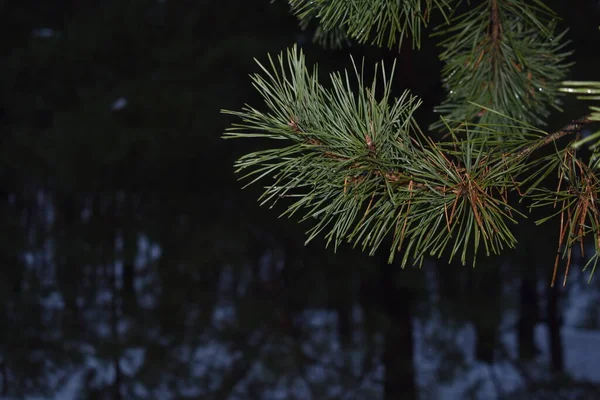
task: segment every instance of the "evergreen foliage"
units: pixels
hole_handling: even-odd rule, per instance
[[[561,91],[569,93],[584,94],[577,97],[580,99],[587,100],[600,100],[600,82],[565,81],[560,89]],[[593,152],[591,159],[591,165],[594,169],[598,169],[600,166],[600,130],[580,140],[573,145],[578,148],[585,144],[591,143],[590,148]],[[600,121],[600,107],[596,106],[591,106],[590,119],[594,121]]]
[[[557,33],[557,17],[539,0],[489,0],[471,3],[463,10],[458,2],[365,0],[361,1],[290,1],[292,9],[304,25],[313,17],[320,23],[315,40],[323,39],[323,32],[345,33],[348,39],[390,46],[410,34],[415,48],[420,46],[422,26],[426,24],[433,9],[441,10],[446,19],[435,31],[435,36],[442,36],[440,60],[444,62],[442,77],[448,96],[437,109],[442,118],[430,128],[444,133],[442,141],[435,141],[422,131],[413,115],[421,100],[407,92],[394,99],[391,89],[394,67],[388,77],[382,63],[381,74],[366,83],[363,70],[354,65],[356,89],[348,72],[331,74],[331,89],[326,89],[317,79],[316,67],[309,73],[302,54],[294,47],[267,68],[259,63],[263,73],[251,77],[269,110],[266,114],[248,105],[241,112],[223,111],[240,117],[244,121],[228,130],[224,137],[260,137],[279,140],[292,144],[249,154],[236,163],[239,172],[249,169],[250,184],[270,178],[261,197],[262,204],[290,196],[294,201],[283,214],[291,216],[302,211],[301,219],[315,222],[308,232],[308,241],[321,233],[336,246],[345,240],[373,252],[391,235],[390,263],[395,252],[402,251],[402,267],[409,262],[421,263],[426,255],[475,261],[480,246],[488,255],[516,245],[512,226],[527,215],[517,211],[516,200],[531,208],[545,207],[549,216],[536,222],[541,223],[560,216],[561,226],[555,274],[561,254],[570,264],[572,246],[590,235],[600,244],[597,195],[600,188],[594,169],[595,156],[590,165],[577,153],[582,128],[598,118],[598,109],[552,133],[541,130],[552,108],[559,109],[560,86],[569,69],[566,29]],[[548,180],[558,173],[558,187],[547,188]],[[570,137],[566,146],[557,147],[561,138]],[[550,144],[556,151],[537,151]],[[596,93],[597,88],[585,88],[586,93]]]
[[[570,65],[564,61],[571,52],[564,50],[568,42],[564,40],[567,30],[556,34],[556,20],[553,13],[538,1],[486,1],[455,17],[448,28],[438,30],[437,34],[446,37],[440,44],[444,50],[439,56],[444,65],[441,76],[447,91],[447,98],[436,110],[447,118],[456,121],[477,121],[482,124],[511,124],[511,118],[538,126],[545,126],[545,119],[549,114],[549,106],[559,109],[558,88]],[[521,130],[507,127],[498,131],[500,139],[510,140],[509,136],[519,135]],[[494,109],[499,113],[490,113],[476,105],[481,104]],[[445,129],[443,122],[437,122],[432,128]]]
[[[421,224],[434,224],[426,219],[429,200],[442,209],[441,194],[416,183],[390,181],[397,173],[423,183],[441,171],[442,154],[459,169],[471,161],[473,175],[488,182],[490,196],[516,208],[517,194],[501,167],[505,157],[520,191],[526,192],[546,173],[557,174],[538,152],[551,151],[554,138],[575,136],[585,119],[552,134],[510,121],[529,133],[500,142],[496,136],[501,127],[451,123],[444,141],[430,141],[420,117],[423,106],[414,94],[392,91],[391,81],[402,79],[403,65],[379,64],[374,90],[371,71],[366,76],[360,63],[341,77],[340,89],[322,81],[320,108],[308,99],[290,101],[289,109],[305,104],[303,135],[320,138],[322,146],[300,140],[278,113],[258,104],[256,108],[273,117],[262,121],[254,111],[241,111],[249,121],[235,135],[254,130],[264,137],[281,135],[277,140],[222,141],[217,135],[232,118],[221,118],[217,107],[240,109],[243,100],[255,105],[263,94],[253,94],[246,74],[254,68],[252,56],[278,51],[299,33],[285,3],[264,8],[264,1],[187,2],[161,1],[43,2],[10,0],[0,3],[3,40],[0,116],[0,211],[4,225],[0,247],[1,269],[0,398],[64,398],[70,390],[73,398],[145,399],[150,398],[319,398],[379,399],[390,382],[402,395],[388,394],[387,399],[406,398],[406,386],[434,398],[451,370],[459,384],[471,367],[458,340],[463,322],[472,322],[479,342],[493,352],[502,314],[515,312],[515,285],[524,275],[536,288],[535,267],[552,263],[546,236],[532,235],[521,224],[515,232],[509,215],[501,219],[528,255],[505,264],[504,256],[485,260],[487,268],[447,268],[401,271],[383,264],[390,240],[382,240],[378,256],[369,258],[351,250],[337,255],[317,243],[303,248],[302,226],[293,219],[269,219],[270,209],[251,205],[259,184],[237,197],[239,185],[229,167],[240,149],[301,146],[290,158],[312,156],[296,163],[298,176],[309,180],[313,166],[336,171],[313,182],[332,192],[332,202],[353,200],[365,190],[376,192],[368,218],[394,199],[409,199],[412,211],[402,214],[408,221],[403,246],[421,246],[424,252],[410,252],[409,260],[433,249],[414,230]],[[319,122],[331,139],[308,123],[346,113],[329,100],[339,92],[340,99],[355,98],[354,117],[338,126],[368,127],[375,117],[383,134],[372,138],[376,154],[369,154],[363,132],[341,133],[324,121]],[[283,74],[277,59],[265,69],[291,89],[290,59],[302,58],[297,49],[281,56],[287,72]],[[248,157],[244,173],[285,160]],[[354,155],[364,168],[325,156],[335,144],[337,153]],[[548,326],[559,334],[556,300],[548,298]],[[340,68],[336,54],[319,62],[319,71]],[[496,163],[491,176],[476,159],[480,152]],[[454,201],[465,203],[467,217],[451,219],[451,228],[469,216],[469,199],[446,193]],[[437,84],[427,68],[419,69],[419,85]],[[464,245],[451,237],[443,260],[456,246],[459,259]],[[416,381],[410,370],[427,364],[426,379]],[[349,212],[345,208],[321,230],[325,234]],[[322,32],[323,37],[347,39],[342,28]],[[509,237],[486,239],[482,234],[480,243],[508,245]],[[425,345],[430,363],[409,356]],[[523,321],[539,322],[538,313],[519,312]],[[402,154],[416,165],[407,169],[393,154]],[[352,224],[347,233],[356,230],[370,197]],[[389,137],[410,137],[406,150]],[[276,168],[260,180],[270,187]],[[380,164],[389,167],[388,177],[379,177]],[[289,189],[300,196],[313,186]],[[273,80],[262,70],[261,79],[273,87]],[[295,215],[307,215],[310,209],[300,205]],[[564,17],[580,21],[574,8]],[[431,23],[444,17],[433,8]],[[447,231],[445,215],[437,232]],[[328,183],[329,176],[348,182]],[[435,50],[423,41],[423,52]],[[428,373],[440,361],[438,374]],[[593,59],[583,63],[593,71]],[[565,355],[572,351],[565,338]],[[319,223],[321,214],[306,223]],[[468,262],[472,247],[465,249]]]
[[[439,12],[448,20],[452,5],[458,3],[456,0],[371,0],[367,1],[327,0],[308,1],[304,0],[288,0],[292,11],[299,19],[302,27],[306,28],[313,19],[317,21],[318,26],[315,32],[315,41],[333,47],[337,47],[344,43],[346,38],[355,40],[360,43],[370,43],[380,46],[392,47],[397,43],[401,45],[404,37],[411,36],[413,47],[420,47],[422,30],[423,26],[428,23],[433,13]]]

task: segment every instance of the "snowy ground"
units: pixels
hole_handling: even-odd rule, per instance
[[[431,371],[437,367],[430,357],[425,357],[422,350],[423,342],[417,343],[417,364],[419,371],[419,380],[423,389],[424,399],[457,400],[464,399],[467,391],[474,390],[478,399],[496,399],[499,393],[507,393],[522,386],[522,378],[514,366],[508,363],[499,363],[491,367],[474,362],[472,345],[474,336],[474,330],[467,326],[456,338],[465,345],[463,349],[469,367],[450,384],[438,384],[430,379]],[[565,348],[569,348],[565,353],[565,368],[573,378],[600,383],[600,332],[578,330],[566,327],[562,332]],[[74,373],[53,399],[57,400],[76,400],[84,375],[84,371]],[[546,326],[539,324],[536,330],[536,340],[542,351],[540,362],[549,357],[546,351],[548,338]],[[91,356],[86,363],[88,369],[105,370],[105,379],[110,382],[112,374],[102,366],[100,362]],[[504,341],[509,352],[515,352],[516,337],[511,334],[504,337]],[[128,364],[134,368],[142,362],[144,357],[143,352],[139,351],[134,353],[132,361]],[[332,313],[322,312],[315,316],[316,320],[329,320]],[[308,392],[297,386],[294,391],[303,399]],[[414,336],[419,337],[423,327],[416,327]],[[48,400],[41,397],[30,397],[26,400]],[[270,398],[287,398],[271,393]],[[140,386],[139,395],[145,390]],[[129,369],[124,365],[125,373]],[[319,375],[318,368],[314,374]],[[312,379],[319,380],[318,375]],[[171,397],[167,395],[165,400]]]
[[[441,321],[430,320],[424,323],[417,323],[414,331],[416,351],[417,380],[423,394],[423,399],[444,400],[461,400],[467,398],[467,391],[477,399],[495,399],[522,386],[522,376],[512,362],[500,362],[490,367],[474,361],[474,332],[471,326],[467,325],[455,331],[449,331],[446,340],[456,344],[465,365],[454,375],[452,380],[440,381],[436,374],[442,362],[428,340],[432,332],[443,332]],[[586,306],[597,304],[599,293],[592,285],[583,284],[574,275],[566,302],[565,323],[562,334],[565,351],[565,369],[572,378],[600,383],[600,331],[585,330],[574,328],[581,321]],[[311,310],[306,312],[305,319],[314,335],[313,341],[318,344],[310,356],[332,364],[345,364],[359,367],[363,352],[358,350],[342,359],[339,344],[335,338],[336,313],[328,310]],[[90,370],[96,371],[95,377],[109,384],[113,378],[112,366],[94,356],[94,351],[90,347],[84,369],[72,372],[63,380],[62,388],[54,395],[54,400],[77,400],[85,377]],[[308,369],[303,381],[284,379],[264,399],[289,399],[318,400],[306,387],[308,381],[315,384],[325,383],[327,372],[324,368],[315,366]],[[220,360],[223,364],[233,363],[233,355],[225,348],[214,341],[203,348],[181,349],[194,364],[195,376],[201,376],[206,369],[206,360]],[[125,375],[133,375],[145,360],[144,349],[129,348],[123,355],[121,366]],[[548,333],[545,325],[539,324],[536,328],[536,341],[541,353],[538,360],[540,365],[548,365]],[[377,366],[374,373],[365,379],[365,383],[358,389],[376,394],[381,392],[381,386],[375,383],[383,378],[383,367]],[[516,334],[508,328],[502,338],[507,354],[514,358],[516,354]],[[340,394],[344,392],[343,380],[339,380],[329,388],[330,393]],[[221,307],[215,314],[215,319],[226,319],[231,317],[227,307]],[[250,370],[250,376],[263,376],[259,364]],[[138,384],[134,391],[142,398],[146,397],[145,388]],[[27,400],[51,400],[44,397],[28,397]],[[527,371],[536,374],[535,362]],[[160,395],[161,400],[170,400],[170,395]],[[353,397],[339,396],[343,399]]]
[[[443,400],[458,400],[464,398],[464,392],[478,383],[480,384],[477,398],[488,399],[493,399],[497,397],[499,391],[505,393],[519,388],[523,384],[520,372],[510,363],[499,363],[490,367],[473,361],[473,347],[465,349],[465,353],[472,366],[460,379],[456,379],[455,383],[448,385],[441,385],[434,390],[435,394],[432,398]],[[565,327],[561,332],[565,350],[565,369],[572,378],[600,383],[600,332],[579,330]],[[536,328],[536,341],[542,352],[538,360],[545,364],[549,361],[548,344],[548,331],[545,325],[539,324]],[[516,334],[510,334],[503,337],[507,350],[511,353],[516,354]],[[473,343],[474,335],[474,330],[469,327],[463,333],[465,343]]]

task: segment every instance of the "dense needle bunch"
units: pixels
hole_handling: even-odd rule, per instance
[[[422,26],[428,23],[432,14],[439,11],[446,19],[452,10],[452,6],[457,0],[305,0],[288,0],[293,13],[300,19],[301,26],[305,28],[315,19],[318,24],[315,36],[317,42],[334,47],[341,45],[346,39],[353,39],[360,43],[370,43],[382,46],[392,47],[396,42],[400,45],[405,36],[411,36],[413,47],[420,47]]]
[[[390,263],[398,251],[402,254],[402,265],[421,261],[428,255],[474,261],[481,248],[487,255],[517,244],[510,227],[522,216],[510,203],[520,199],[531,207],[547,207],[550,216],[537,222],[542,223],[555,216],[561,218],[556,269],[561,255],[569,262],[572,246],[591,234],[595,239],[597,260],[600,253],[600,213],[598,203],[600,184],[597,177],[600,144],[594,144],[592,162],[588,163],[577,153],[583,126],[600,119],[600,108],[550,134],[540,129],[551,107],[558,107],[559,88],[568,69],[565,32],[557,34],[554,14],[539,0],[482,0],[458,13],[459,0],[287,0],[305,28],[310,21],[317,21],[317,38],[334,45],[348,39],[388,46],[401,42],[404,36],[412,36],[414,48],[420,46],[421,30],[435,10],[441,12],[446,22],[437,29],[436,36],[443,36],[441,59],[445,65],[441,75],[449,96],[437,109],[443,117],[432,127],[444,131],[442,142],[435,142],[421,130],[413,116],[421,101],[406,91],[395,99],[391,91],[391,77],[383,66],[368,85],[361,69],[354,65],[355,80],[348,72],[331,74],[329,90],[318,82],[316,67],[309,72],[302,53],[295,47],[265,67],[259,63],[262,73],[252,76],[254,85],[266,102],[267,113],[248,106],[241,111],[223,111],[243,119],[224,134],[229,138],[255,137],[278,140],[282,145],[246,155],[236,162],[238,171],[245,171],[250,184],[267,181],[261,203],[274,203],[285,197],[290,202],[284,215],[301,215],[301,221],[310,221],[308,241],[321,234],[336,246],[345,240],[373,253],[384,243],[390,243]],[[597,82],[571,83],[562,91],[598,95],[600,91]],[[537,149],[553,144],[556,151],[538,157]],[[556,172],[558,185],[551,189],[544,187]],[[558,139],[571,138],[566,148],[558,148]],[[597,141],[599,133],[586,140]]]
[[[543,126],[551,106],[558,109],[558,88],[569,67],[564,59],[571,53],[563,49],[567,43],[563,40],[566,30],[556,36],[556,23],[551,12],[540,1],[489,0],[452,19],[450,28],[439,29],[437,34],[447,37],[440,43],[444,50],[439,57],[445,64],[442,73],[442,79],[447,91],[447,98],[436,110],[446,118],[457,123],[464,121],[477,121],[482,124],[505,124],[509,122],[503,115],[531,124]],[[518,135],[523,132],[515,129],[501,130],[502,137]],[[490,113],[475,104],[492,108],[499,113]],[[444,125],[440,122],[431,127],[445,129]]]
[[[270,69],[261,65],[264,75],[253,75],[254,85],[265,99],[270,111],[266,114],[248,106],[241,112],[227,112],[242,117],[244,123],[232,127],[226,135],[230,137],[259,137],[288,140],[291,145],[250,154],[241,158],[236,164],[239,170],[251,169],[246,178],[252,177],[250,184],[267,177],[273,178],[262,196],[263,203],[286,197],[296,199],[284,214],[304,213],[302,220],[316,221],[309,233],[309,240],[325,230],[328,241],[338,244],[346,239],[374,252],[390,233],[392,238],[390,262],[397,251],[404,250],[403,265],[412,259],[420,261],[429,253],[440,257],[448,247],[450,258],[459,252],[464,263],[470,250],[474,255],[482,242],[488,254],[515,244],[515,239],[507,225],[515,211],[507,204],[506,195],[523,165],[509,162],[507,155],[495,150],[497,143],[475,138],[490,136],[493,129],[486,131],[465,125],[467,139],[445,144],[436,144],[421,132],[412,115],[420,103],[407,92],[397,99],[391,99],[391,81],[381,66],[382,94],[377,101],[373,95],[378,91],[377,75],[370,86],[365,87],[362,73],[355,69],[358,87],[356,96],[348,73],[331,75],[332,90],[326,89],[318,83],[316,70],[309,74],[301,52],[295,48],[287,52],[287,61],[281,55],[277,66],[271,58]]]

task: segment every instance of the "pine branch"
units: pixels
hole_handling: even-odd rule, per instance
[[[561,220],[555,275],[560,257],[567,259],[566,280],[573,246],[591,232],[595,239],[594,267],[600,256],[600,211],[597,207],[600,183],[595,171],[600,165],[600,140],[593,145],[594,154],[589,166],[576,155],[582,128],[600,118],[600,108],[549,135],[540,129],[551,107],[558,108],[559,85],[570,65],[564,61],[570,54],[563,39],[567,31],[555,35],[556,17],[540,0],[485,0],[465,13],[454,17],[445,32],[440,58],[445,64],[442,74],[449,96],[436,110],[443,116],[432,128],[448,131],[444,142],[435,142],[423,133],[413,116],[421,101],[407,91],[398,98],[391,98],[391,75],[387,75],[383,64],[370,85],[365,83],[363,73],[354,63],[355,84],[347,72],[330,74],[331,90],[318,83],[316,67],[309,73],[302,53],[295,47],[266,66],[258,63],[263,72],[252,77],[253,84],[265,101],[269,111],[265,113],[246,105],[241,111],[222,111],[242,119],[225,133],[225,138],[260,138],[277,140],[285,144],[243,156],[234,164],[250,183],[268,180],[260,199],[262,205],[286,199],[293,201],[281,215],[290,216],[301,214],[300,221],[311,221],[307,242],[321,234],[336,247],[346,241],[374,253],[387,238],[391,239],[389,262],[401,251],[403,268],[410,260],[420,264],[427,255],[452,258],[458,255],[465,264],[468,254],[474,264],[481,247],[487,255],[517,244],[510,226],[523,216],[508,204],[508,192],[516,191],[520,197],[533,200],[531,207],[559,206],[559,210],[536,222],[540,224],[558,215]],[[421,27],[427,23],[433,8],[441,10],[459,0],[314,0],[288,0],[304,27],[313,19],[318,19],[317,36],[333,45],[344,38],[390,46],[411,34],[414,46],[419,47]],[[566,147],[530,160],[537,150],[571,134],[576,137]],[[600,83],[569,83],[576,87],[561,91],[600,94]],[[552,172],[559,172],[559,184],[553,191],[540,186]]]
[[[576,134],[580,134],[582,129],[588,124],[594,122],[592,119],[591,114],[572,121],[557,131],[542,138],[538,141],[519,151],[516,156],[516,161],[528,157],[531,153],[568,135]]]
[[[379,46],[386,46],[390,48],[397,43],[400,47],[404,37],[411,36],[413,48],[420,48],[422,30],[427,24],[434,11],[439,11],[448,23],[450,11],[458,0],[316,0],[288,0],[293,13],[298,17],[302,28],[306,29],[313,20],[317,20],[318,26],[314,39],[321,44],[333,47],[339,47],[345,39],[353,39],[361,43],[369,43]]]
[[[545,157],[546,171],[557,170],[559,177],[558,185],[555,190],[534,187],[532,198],[535,199],[531,207],[543,207],[560,205],[559,211],[537,222],[542,223],[556,216],[560,216],[560,226],[557,253],[552,277],[551,286],[555,285],[558,267],[561,258],[566,258],[566,264],[563,282],[563,287],[566,282],[571,261],[572,247],[579,242],[582,257],[584,253],[584,238],[591,233],[594,237],[595,252],[584,267],[584,271],[591,266],[590,280],[600,257],[600,211],[597,205],[600,193],[600,181],[597,174],[598,161],[598,148],[600,144],[597,140],[600,133],[593,134],[587,139],[581,140],[581,130],[587,124],[600,121],[600,109],[592,107],[592,113],[575,121],[549,136],[528,152],[524,152],[524,156],[544,145],[555,141],[570,134],[575,134],[576,138],[569,146],[557,152],[553,157]],[[565,82],[561,91],[573,93],[583,93],[590,96],[583,96],[588,99],[597,99],[595,95],[599,93],[600,84],[595,82]],[[588,164],[584,163],[576,154],[578,148],[583,144],[596,139],[596,144],[591,146],[593,153]]]
[[[455,17],[451,22],[451,27],[437,33],[448,37],[440,44],[445,49],[439,57],[445,64],[442,75],[448,96],[437,109],[447,120],[476,122],[483,124],[501,125],[509,122],[502,115],[537,126],[543,126],[551,106],[558,109],[558,87],[570,65],[564,61],[570,53],[563,50],[566,44],[563,40],[566,31],[554,36],[556,23],[553,13],[539,1],[486,0],[464,14]],[[508,128],[500,132],[499,138],[523,135],[522,131]],[[498,111],[490,115],[484,108],[478,108],[476,103]],[[445,129],[444,125],[439,122],[432,125],[432,129]]]
[[[261,201],[273,203],[283,198],[296,199],[283,214],[290,216],[303,211],[302,221],[317,221],[308,233],[308,241],[325,232],[326,239],[337,247],[343,241],[349,241],[374,253],[387,236],[391,235],[390,263],[398,251],[404,251],[402,266],[412,259],[419,263],[429,254],[439,257],[448,251],[450,259],[459,253],[464,264],[468,254],[476,255],[481,244],[487,254],[500,252],[505,246],[512,247],[517,242],[507,224],[516,222],[513,215],[518,213],[507,202],[506,194],[515,186],[511,176],[517,175],[522,168],[520,164],[508,165],[494,142],[487,144],[476,136],[477,130],[467,126],[467,139],[448,143],[436,143],[422,133],[412,116],[420,102],[407,92],[391,102],[391,81],[382,65],[383,97],[377,101],[373,95],[377,90],[377,76],[370,86],[365,85],[363,75],[355,68],[358,87],[355,95],[351,86],[348,74],[331,74],[332,91],[325,89],[316,81],[316,73],[308,74],[303,57],[295,48],[287,53],[287,65],[280,55],[278,68],[271,59],[271,70],[261,65],[265,76],[253,75],[254,85],[264,97],[271,112],[264,114],[248,106],[241,112],[225,111],[243,118],[244,124],[235,126],[226,133],[226,137],[260,137],[292,141],[290,146],[262,151],[244,156],[236,163],[238,170],[253,169],[244,177],[253,178],[250,183],[272,176],[274,181],[265,188]]]
[[[556,189],[552,190],[544,188],[536,189],[531,197],[534,201],[531,207],[546,207],[551,206],[555,208],[559,205],[559,211],[536,222],[540,224],[556,216],[560,216],[560,226],[557,252],[551,286],[554,286],[559,262],[561,258],[567,258],[564,279],[564,283],[566,283],[573,245],[579,242],[583,257],[584,252],[584,238],[591,233],[595,238],[596,252],[586,267],[592,263],[594,268],[600,254],[600,212],[597,205],[600,191],[600,181],[592,169],[576,156],[576,149],[570,146],[557,153],[559,157],[554,166],[559,173],[559,180]]]
[[[577,134],[592,121],[590,116],[580,118],[551,134],[481,105],[473,105],[491,115],[497,115],[511,124],[497,125],[463,122],[453,129],[450,121],[444,121],[452,141],[437,143],[422,133],[412,116],[421,102],[406,91],[400,98],[391,100],[391,79],[381,65],[382,99],[376,100],[378,73],[370,85],[365,85],[363,73],[354,67],[357,84],[356,95],[348,73],[331,75],[331,89],[326,89],[317,82],[316,67],[311,74],[306,67],[303,54],[295,47],[288,52],[286,62],[281,54],[277,64],[270,58],[270,69],[259,63],[264,75],[253,75],[252,80],[271,111],[266,114],[247,106],[241,112],[223,111],[241,118],[244,122],[229,129],[225,136],[234,138],[257,137],[289,141],[291,145],[249,154],[236,161],[237,171],[250,170],[243,178],[252,178],[249,184],[266,179],[273,179],[260,198],[262,204],[275,203],[284,198],[295,200],[282,215],[292,216],[300,212],[304,214],[301,220],[315,222],[308,232],[308,242],[323,232],[328,243],[333,242],[336,247],[345,240],[359,246],[373,254],[387,237],[391,236],[390,263],[397,252],[403,251],[402,267],[412,260],[420,264],[426,255],[455,257],[459,253],[463,264],[471,253],[473,264],[481,244],[488,255],[517,244],[508,223],[517,223],[516,216],[524,217],[508,204],[508,193],[513,190],[534,200],[534,207],[556,203],[557,193],[564,197],[561,215],[575,216],[580,223],[587,217],[596,222],[596,187],[589,174],[582,180],[574,169],[565,170],[564,151],[529,162],[525,161],[535,151],[568,135]],[[587,186],[585,190],[538,190],[537,185],[556,169]],[[587,231],[577,231],[574,224],[562,229],[559,249],[571,247],[573,241],[564,240],[566,233],[581,239]],[[523,132],[522,138],[496,139],[507,128]],[[578,171],[588,171],[577,161]],[[524,193],[519,189],[526,185],[530,188]]]
[[[490,46],[492,54],[492,73],[496,72],[495,71],[495,65],[497,61],[497,57],[500,52],[500,41],[501,27],[500,15],[497,0],[491,0],[490,15],[491,42]]]
[[[578,99],[589,100],[600,100],[600,82],[589,82],[565,81],[560,89],[561,92],[572,93],[579,94]],[[576,142],[574,145],[577,149],[582,145],[591,143],[590,149],[593,151],[590,161],[590,165],[597,170],[600,166],[600,131],[597,131],[582,139]],[[589,117],[591,121],[600,122],[600,107],[591,106],[590,109],[592,111]]]

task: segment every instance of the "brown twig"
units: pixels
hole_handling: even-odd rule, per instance
[[[510,153],[503,154],[503,158],[508,162],[514,162],[519,161],[544,146],[554,142],[559,139],[570,134],[578,134],[584,126],[592,122],[590,114],[581,118],[574,120],[559,130],[542,138],[534,143],[519,151],[512,158]],[[452,191],[456,192],[456,188],[450,188],[443,186],[431,186],[419,182],[415,182],[413,177],[405,174],[400,171],[384,171],[378,170],[373,172],[375,176],[381,176],[389,182],[399,184],[406,184],[410,185],[409,192],[418,189],[435,190],[441,193]],[[447,163],[455,169],[457,173],[464,172],[452,162],[446,156],[430,137],[429,141]],[[359,184],[365,178],[361,176],[346,176],[344,183],[344,193],[346,193],[349,183]],[[349,157],[337,154],[327,150],[322,153],[324,157],[345,161],[351,160]],[[365,144],[370,153],[375,153],[375,147],[371,135],[365,134]],[[293,116],[288,123],[293,132],[300,134],[304,134]],[[306,137],[305,143],[315,146],[325,146],[314,138]],[[362,169],[369,170],[368,166],[363,166],[358,163],[353,163],[351,167],[357,169]],[[454,206],[449,219],[452,220],[454,212]],[[461,195],[466,194],[462,190]]]
[[[491,13],[490,18],[491,28],[491,32],[492,48],[495,48],[499,50],[500,46],[499,45],[501,30],[500,15],[497,0],[491,0]]]
[[[516,154],[516,158],[518,159],[526,157],[533,152],[538,149],[548,144],[552,143],[561,138],[570,134],[575,134],[580,133],[583,127],[588,124],[592,122],[590,114],[581,118],[574,120],[559,130],[551,134],[544,137],[540,140],[525,148],[521,150]]]

